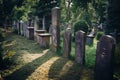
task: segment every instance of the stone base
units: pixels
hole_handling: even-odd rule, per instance
[[[36,40],[38,44],[39,42],[39,34],[42,34],[46,32],[46,30],[35,30],[35,38],[34,36],[35,40],[35,42]]]
[[[50,34],[44,33],[46,34],[39,34],[38,37],[39,35],[39,39],[40,47],[43,48],[49,48],[50,42],[50,40],[51,34]]]

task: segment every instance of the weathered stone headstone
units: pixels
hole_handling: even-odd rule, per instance
[[[27,27],[27,22],[24,22],[23,25],[24,36],[27,37],[26,34],[27,36],[27,29],[28,25]]]
[[[15,30],[17,30],[17,28],[16,21],[13,21],[12,24],[12,28],[13,32]]]
[[[40,34],[38,35],[40,39],[39,38],[40,43],[39,41],[40,44],[40,47],[43,48],[49,48],[50,42],[50,40],[51,34],[45,33],[44,34]]]
[[[34,40],[34,27],[27,27],[27,38],[31,40]]]
[[[24,33],[23,26],[23,22],[24,21],[20,20],[20,35],[23,35]]]
[[[59,49],[60,45],[60,8],[58,7],[56,7],[52,9],[52,45],[51,46],[54,51],[57,51]]]
[[[87,35],[86,43],[89,45],[93,45],[95,34],[95,29],[93,28],[89,35]]]
[[[89,45],[93,45],[94,40],[94,36],[92,35],[87,35],[87,38],[86,43]]]
[[[70,30],[66,30],[64,33],[63,40],[63,56],[66,57],[70,57],[71,47],[71,37],[72,35]]]
[[[95,80],[113,80],[113,69],[114,63],[113,65],[114,61],[113,62],[114,58],[114,53],[115,45],[115,41],[111,36],[105,35],[104,37],[103,35],[100,39],[100,40],[97,45],[96,59],[95,70]]]
[[[39,28],[39,21],[38,16],[35,16],[34,25],[34,38],[36,42],[37,40],[37,35],[36,30],[40,29]]]
[[[85,44],[86,36],[85,32],[81,31],[77,31],[79,32],[76,32],[75,37],[75,46],[76,44],[75,51],[75,61],[81,65],[84,65],[85,63]]]
[[[20,23],[18,19],[17,24],[18,35],[19,33],[20,35]]]
[[[36,33],[36,37],[35,38],[37,39],[34,39],[38,42],[36,43],[40,43],[39,40],[39,34],[42,34],[46,32],[46,30],[36,30],[35,33]]]

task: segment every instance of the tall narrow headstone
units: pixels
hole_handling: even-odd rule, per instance
[[[26,37],[27,33],[27,29],[28,25],[27,27],[27,22],[24,22],[23,25],[24,36]]]
[[[63,42],[63,56],[66,57],[70,57],[71,47],[71,35],[72,37],[70,30],[66,30],[64,33]]]
[[[79,32],[76,32],[75,37],[75,46],[76,44],[75,51],[75,61],[81,65],[84,65],[85,63],[85,44],[86,36],[85,32],[81,31],[77,31]]]
[[[35,16],[34,25],[34,39],[37,40],[37,35],[36,30],[40,29],[39,28],[39,21],[38,16]]]
[[[27,38],[31,40],[34,40],[34,27],[27,27],[27,33],[28,31],[27,36]]]
[[[16,25],[16,21],[13,21],[12,24],[12,29],[13,31],[18,29],[15,27],[17,27]]]
[[[20,21],[18,19],[17,24],[18,34],[20,34]]]
[[[23,22],[24,21],[20,20],[20,35],[23,35],[24,33],[23,26]]]
[[[95,80],[113,80],[113,68],[114,64],[113,66],[114,55],[115,43],[115,41],[111,36],[105,35],[106,36],[102,36],[100,39],[100,40],[97,45],[96,59],[95,70]]]
[[[51,46],[54,51],[57,51],[59,49],[60,45],[60,8],[58,7],[56,7],[52,9],[52,46]]]

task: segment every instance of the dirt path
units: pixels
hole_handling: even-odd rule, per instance
[[[11,61],[15,62],[14,63],[11,67],[3,71],[2,72],[3,75],[5,80],[93,80],[93,71],[89,69],[84,68],[72,61],[62,57],[63,56],[58,56],[57,54],[53,52],[48,49],[44,50],[40,49],[38,44],[34,41],[28,40],[25,38],[24,37],[13,34],[10,34],[6,39],[5,45],[6,49],[10,49],[8,50],[14,52],[14,54],[12,56]]]

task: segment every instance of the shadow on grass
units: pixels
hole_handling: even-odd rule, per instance
[[[48,75],[49,75],[49,78],[53,78],[58,77],[60,72],[65,64],[67,63],[68,59],[63,58],[59,58],[61,59],[56,60],[52,65],[50,68]]]
[[[82,69],[78,64],[74,63],[71,61],[65,58],[62,58],[58,59],[58,60],[53,63],[55,64],[52,64],[51,68],[50,66],[49,74],[48,74],[50,79],[55,80],[80,80],[81,70]]]
[[[41,57],[40,57],[29,63],[25,65],[19,69],[9,75],[5,77],[5,80],[26,80],[28,76],[34,72],[34,70],[44,63],[56,55],[50,52],[47,52],[46,54]]]

